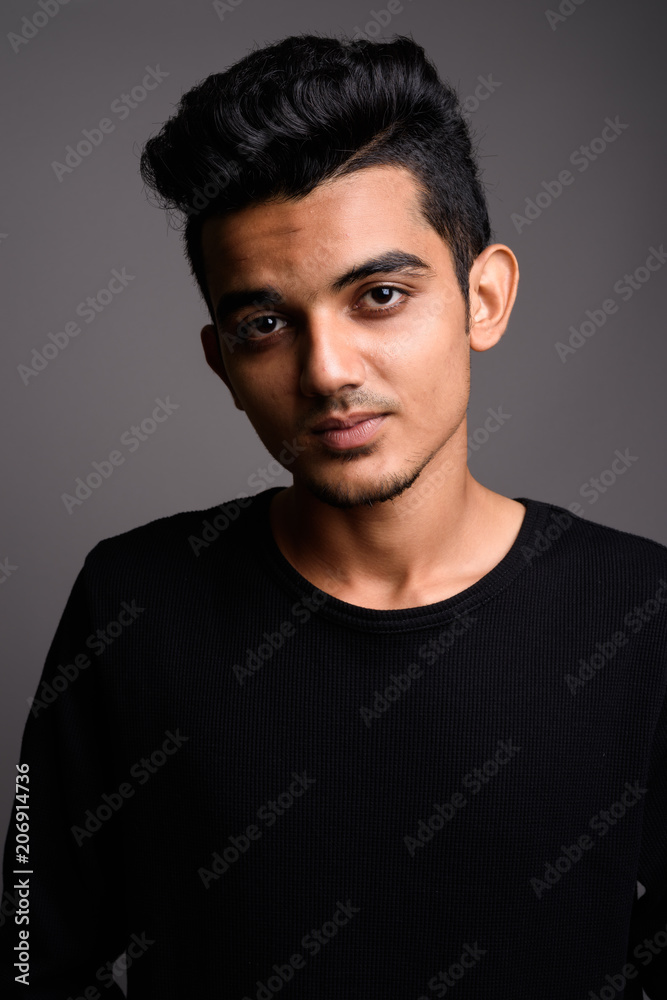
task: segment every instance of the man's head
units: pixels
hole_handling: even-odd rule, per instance
[[[145,145],[141,173],[169,207],[186,212],[185,249],[213,322],[201,332],[208,362],[228,386],[239,409],[244,409],[268,451],[318,498],[337,507],[388,499],[401,494],[445,446],[459,457],[469,392],[469,349],[485,350],[502,337],[516,292],[517,262],[509,249],[490,244],[489,220],[468,133],[455,92],[442,83],[421,47],[404,36],[391,42],[343,41],[306,34],[252,53],[222,74],[215,74],[182,97],[177,114]],[[313,430],[323,419],[388,413],[368,439],[345,441]],[[283,452],[288,441],[298,457]]]
[[[456,93],[442,81],[420,45],[402,35],[389,42],[352,41],[302,34],[250,53],[222,73],[213,74],[182,96],[177,112],[146,145],[140,162],[143,179],[160,196],[164,205],[186,214],[185,245],[191,268],[214,319],[205,280],[200,235],[205,220],[275,197],[299,198],[327,178],[345,174],[377,163],[407,166],[420,182],[419,202],[422,215],[450,246],[461,291],[465,300],[471,263],[491,240],[490,224],[467,127]]]

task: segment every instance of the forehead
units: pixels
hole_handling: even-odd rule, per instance
[[[446,252],[446,246],[421,213],[419,206],[419,182],[407,168],[384,165],[363,168],[348,175],[324,182],[304,197],[291,201],[277,199],[248,206],[224,217],[207,219],[202,228],[202,247],[209,287],[219,287],[242,275],[259,279],[270,270],[287,280],[298,275],[302,283],[308,274],[319,275],[339,269],[338,263],[364,253],[399,246],[426,251],[427,246],[437,244]]]

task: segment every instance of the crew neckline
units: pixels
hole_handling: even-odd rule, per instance
[[[319,589],[299,573],[284,556],[273,536],[270,523],[269,508],[273,496],[288,487],[271,487],[254,496],[250,532],[259,558],[282,588],[297,598],[311,601],[314,595],[324,594],[327,600],[314,612],[349,628],[386,633],[412,631],[446,623],[481,606],[506,588],[530,563],[522,550],[546,521],[550,511],[550,505],[545,502],[522,497],[512,498],[524,505],[526,512],[517,536],[509,551],[490,571],[472,585],[457,594],[433,604],[401,609],[376,609],[366,608],[343,601]]]

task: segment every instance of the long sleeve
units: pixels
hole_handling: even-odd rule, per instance
[[[24,731],[19,762],[27,767],[28,783],[20,785],[20,797],[15,801],[4,850],[4,910],[0,934],[2,980],[13,986],[13,994],[41,1000],[62,1000],[77,996],[119,998],[123,995],[111,977],[111,965],[124,950],[128,936],[123,910],[120,850],[116,844],[114,817],[108,818],[93,835],[76,836],[87,810],[95,807],[111,784],[107,780],[107,756],[111,744],[96,669],[96,659],[86,641],[95,632],[87,608],[84,566],[76,579],[49,650]],[[16,860],[17,808],[29,816],[29,851],[27,864]],[[20,929],[28,932],[29,986],[14,982],[21,970],[15,966]],[[22,883],[30,892],[18,891]],[[23,790],[28,793],[27,809]]]
[[[281,992],[324,1000],[402,1000],[443,994],[465,976],[452,995],[513,1000],[666,1000],[667,986],[667,548],[655,542],[569,516],[564,509],[531,500],[513,548],[484,579],[440,603],[403,609],[367,609],[319,591],[284,558],[271,532],[269,503],[275,487],[241,510],[231,505],[170,515],[102,542],[89,554],[58,628],[26,730],[21,761],[31,766],[31,987],[23,995],[51,1000],[121,998],[108,973],[117,954],[127,952],[129,998],[252,997]],[[7,892],[13,893],[13,827],[6,857]],[[3,929],[7,956],[19,930],[10,919]],[[67,675],[81,653],[90,665]]]
[[[661,1000],[667,996],[667,694],[658,720],[653,741],[642,831],[638,876],[637,897],[633,906],[628,962],[636,971],[636,975],[628,980],[628,988],[636,991],[627,995],[650,1000]]]

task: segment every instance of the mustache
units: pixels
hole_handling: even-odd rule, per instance
[[[300,429],[307,430],[313,423],[324,419],[333,418],[345,419],[348,413],[367,410],[378,412],[396,411],[399,407],[395,400],[391,400],[386,397],[373,396],[365,395],[348,396],[337,400],[328,400],[317,406],[300,422]]]

